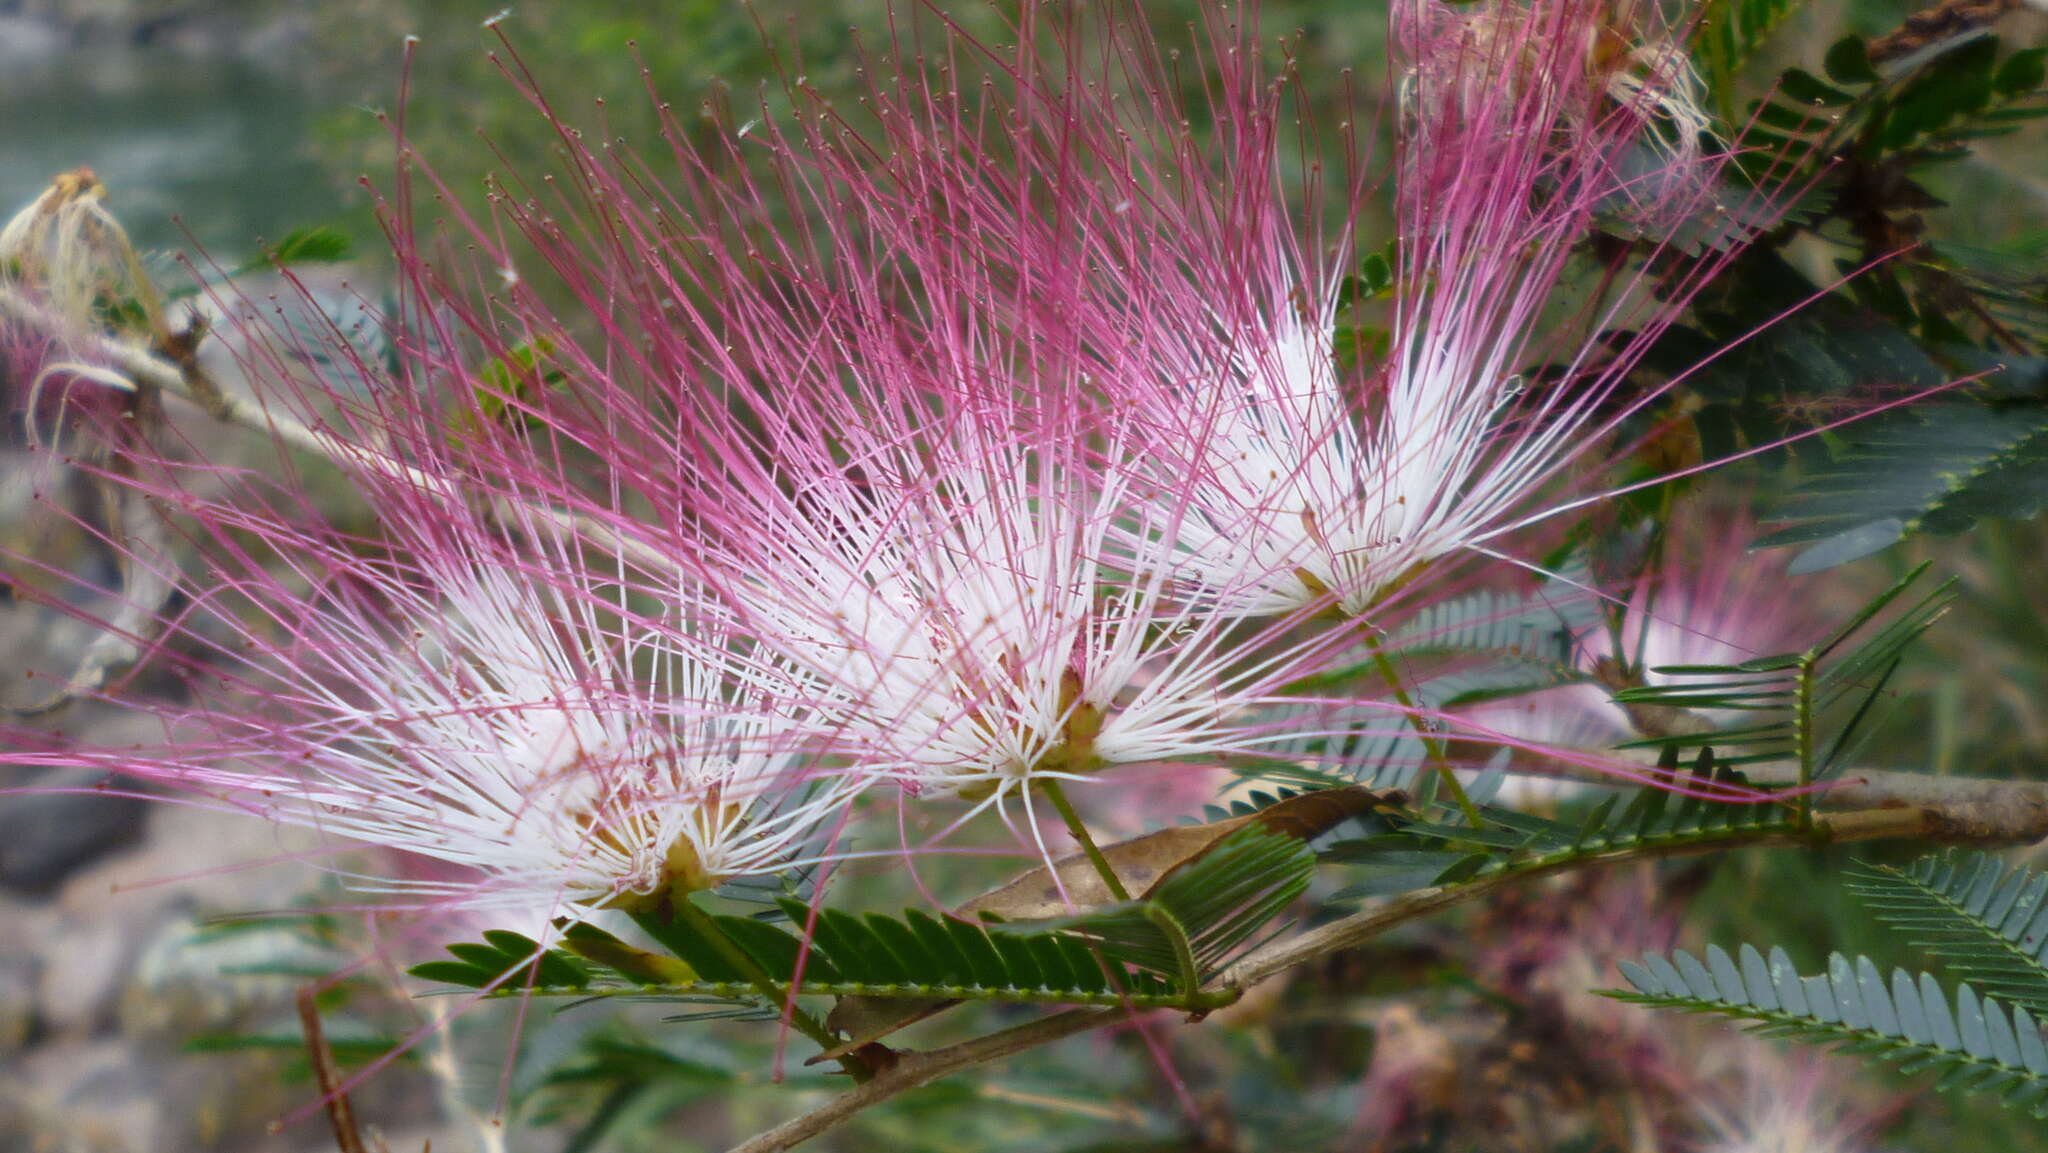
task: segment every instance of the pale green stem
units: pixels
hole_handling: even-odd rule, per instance
[[[1057,780],[1047,778],[1039,780],[1038,785],[1060,814],[1071,833],[1103,880],[1110,893],[1119,901],[1131,901],[1130,895],[1103,854],[1095,843],[1077,812],[1066,797]]]
[[[1815,772],[1814,721],[1814,682],[1819,653],[1810,651],[1802,656],[1797,667],[1797,694],[1795,712],[1796,749],[1798,764],[1798,786],[1802,790],[1798,798],[1798,827],[1803,831],[1811,831],[1813,824],[1813,794],[1810,790]]]
[[[1201,987],[1201,975],[1184,927],[1170,911],[1159,905],[1148,903],[1144,909],[1145,916],[1168,937],[1174,948],[1177,966],[1180,972],[1183,989],[1192,999],[1199,994]]]
[[[792,1025],[829,1052],[840,1045],[839,1039],[828,1029],[795,1003],[788,993],[750,956],[728,937],[712,918],[686,896],[670,903],[676,918],[709,944],[727,962],[743,975],[763,997],[779,1009],[786,1009]],[[867,1067],[857,1061],[842,1061],[857,1080],[864,1079]]]
[[[1473,828],[1484,828],[1486,822],[1475,804],[1470,798],[1449,762],[1442,740],[1431,733],[1389,656],[1375,638],[1368,638],[1367,643],[1372,653],[1375,664],[1396,700],[1402,707],[1424,746],[1428,762],[1432,765],[1455,802]]]

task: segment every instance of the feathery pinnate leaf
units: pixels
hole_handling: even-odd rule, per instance
[[[1749,1023],[1750,1030],[1902,1063],[1905,1072],[1939,1072],[1939,1088],[1993,1095],[2006,1105],[2048,1118],[2048,1054],[2039,1024],[2023,1007],[2010,1008],[1961,984],[1951,997],[1932,976],[1895,969],[1888,980],[1870,959],[1832,955],[1826,974],[1799,976],[1783,949],[1773,949],[1767,960],[1753,946],[1743,945],[1738,962],[1717,946],[1707,948],[1705,962],[1682,949],[1668,956],[1649,954],[1639,963],[1623,962],[1620,969],[1635,991],[1605,991],[1616,999],[1662,1008],[1720,1015]]]
[[[2007,865],[1988,853],[1959,853],[1924,857],[1903,869],[1880,865],[1862,868],[1850,876],[1848,888],[1862,896],[1880,920],[1907,933],[1912,944],[1929,949],[1947,969],[2036,1014],[2048,1014],[2048,873]]]

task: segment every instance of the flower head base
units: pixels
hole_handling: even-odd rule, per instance
[[[728,642],[711,630],[687,650],[659,629],[622,617],[608,623],[599,613],[476,570],[447,574],[438,586],[446,602],[431,628],[438,651],[407,654],[382,670],[389,695],[348,719],[351,744],[383,746],[353,762],[321,765],[336,791],[313,787],[307,799],[327,809],[319,823],[354,837],[468,865],[529,904],[553,891],[565,905],[622,905],[715,886],[734,877],[772,873],[792,864],[815,826],[848,800],[848,781],[835,788],[804,781],[802,733],[761,698],[735,691],[712,655]],[[348,682],[361,686],[377,671],[364,666]],[[805,791],[812,794],[792,811],[776,811]],[[635,682],[651,666],[655,684]]]
[[[0,285],[18,284],[33,288],[66,321],[83,329],[101,322],[121,327],[134,322],[125,310],[137,311],[146,336],[165,335],[161,297],[145,272],[124,228],[105,206],[107,190],[90,168],[80,168],[55,177],[48,188],[0,228]]]

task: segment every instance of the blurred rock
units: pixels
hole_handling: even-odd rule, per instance
[[[61,29],[48,22],[17,15],[0,15],[0,66],[16,67],[39,62],[60,51],[67,45],[68,39]]]
[[[0,1118],[0,1135],[26,1139],[20,1147],[66,1153],[108,1153],[143,1148],[145,1142],[162,1141],[164,1113],[151,1091],[149,1070],[129,1047],[116,1040],[39,1047],[12,1078],[12,1116]]]
[[[237,59],[283,71],[298,62],[311,30],[310,12],[292,0],[277,0],[273,3],[163,3],[150,0],[22,0],[0,26],[0,37],[7,33],[6,24],[23,25],[15,34],[25,49],[36,48],[43,56],[77,43],[98,46],[125,46],[171,52],[195,60]],[[6,43],[0,38],[0,59],[5,59]]]
[[[292,1048],[187,1053],[185,1043],[206,1033],[296,1038],[292,996],[312,974],[330,971],[338,962],[285,920],[228,929],[207,923],[215,915],[289,908],[308,891],[308,873],[300,857],[317,842],[248,817],[183,806],[161,808],[131,848],[79,868],[46,899],[0,898],[0,1149],[56,1153],[198,1153],[331,1153],[332,1139],[318,1113],[274,1135],[269,1124],[312,1103],[316,1095]],[[411,1153],[431,1134],[434,1149],[454,1153],[476,1147],[471,1135],[438,1127],[439,1096],[432,1076],[402,1062],[351,1092],[360,1116],[404,1137],[391,1148]],[[241,868],[272,858],[294,858],[281,868]],[[340,1014],[330,1024],[331,1036],[347,1036],[351,1029]],[[124,724],[111,712],[104,719],[111,733]]]
[[[133,926],[115,918],[94,920],[58,919],[44,933],[45,962],[36,988],[39,1015],[53,1033],[62,1036],[88,1037],[113,1020],[113,1009],[137,948],[129,936]]]
[[[261,1016],[290,1018],[295,1011],[295,993],[311,976],[331,971],[346,959],[309,941],[293,922],[280,919],[209,925],[189,917],[169,919],[141,946],[118,1008],[122,1030],[132,1035],[185,1035],[244,1027]]]
[[[26,951],[0,953],[0,1061],[5,1061],[9,1056],[29,1043],[35,1032],[37,1024],[37,1008],[36,999],[38,959]]]
[[[147,802],[132,797],[63,791],[36,792],[0,797],[0,887],[17,893],[41,895],[51,893],[79,868],[134,843],[145,826]],[[9,785],[36,790],[90,790],[102,785],[123,786],[103,773],[64,770]]]

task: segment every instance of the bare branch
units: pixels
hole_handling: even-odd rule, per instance
[[[764,1132],[732,1149],[730,1153],[776,1153],[793,1147],[832,1128],[866,1108],[960,1070],[988,1062],[1122,1020],[1126,1013],[1117,1007],[1068,1010],[969,1041],[928,1052],[902,1052],[896,1064],[822,1106]]]
[[[1922,815],[1928,831],[1918,834],[1947,844],[2026,845],[2048,840],[2048,781],[1990,779],[1882,769],[1851,769],[1828,781],[1815,800],[1821,809],[1842,812],[1873,810],[1914,810]],[[1613,777],[1569,760],[1547,757],[1533,750],[1516,749],[1508,762],[1508,772],[1613,786]],[[1752,784],[1787,787],[1797,783],[1797,766],[1786,764],[1744,765],[1744,774]]]
[[[470,496],[446,479],[414,468],[385,453],[348,442],[252,399],[218,387],[193,366],[183,366],[139,344],[96,333],[80,333],[60,316],[19,291],[0,284],[0,317],[66,338],[72,344],[141,385],[194,404],[221,421],[265,434],[287,447],[373,472],[431,492],[444,493],[452,502]],[[559,532],[613,554],[650,572],[665,573],[675,569],[675,559],[585,516],[530,503],[502,500],[503,511],[523,514],[505,518],[521,526]]]

